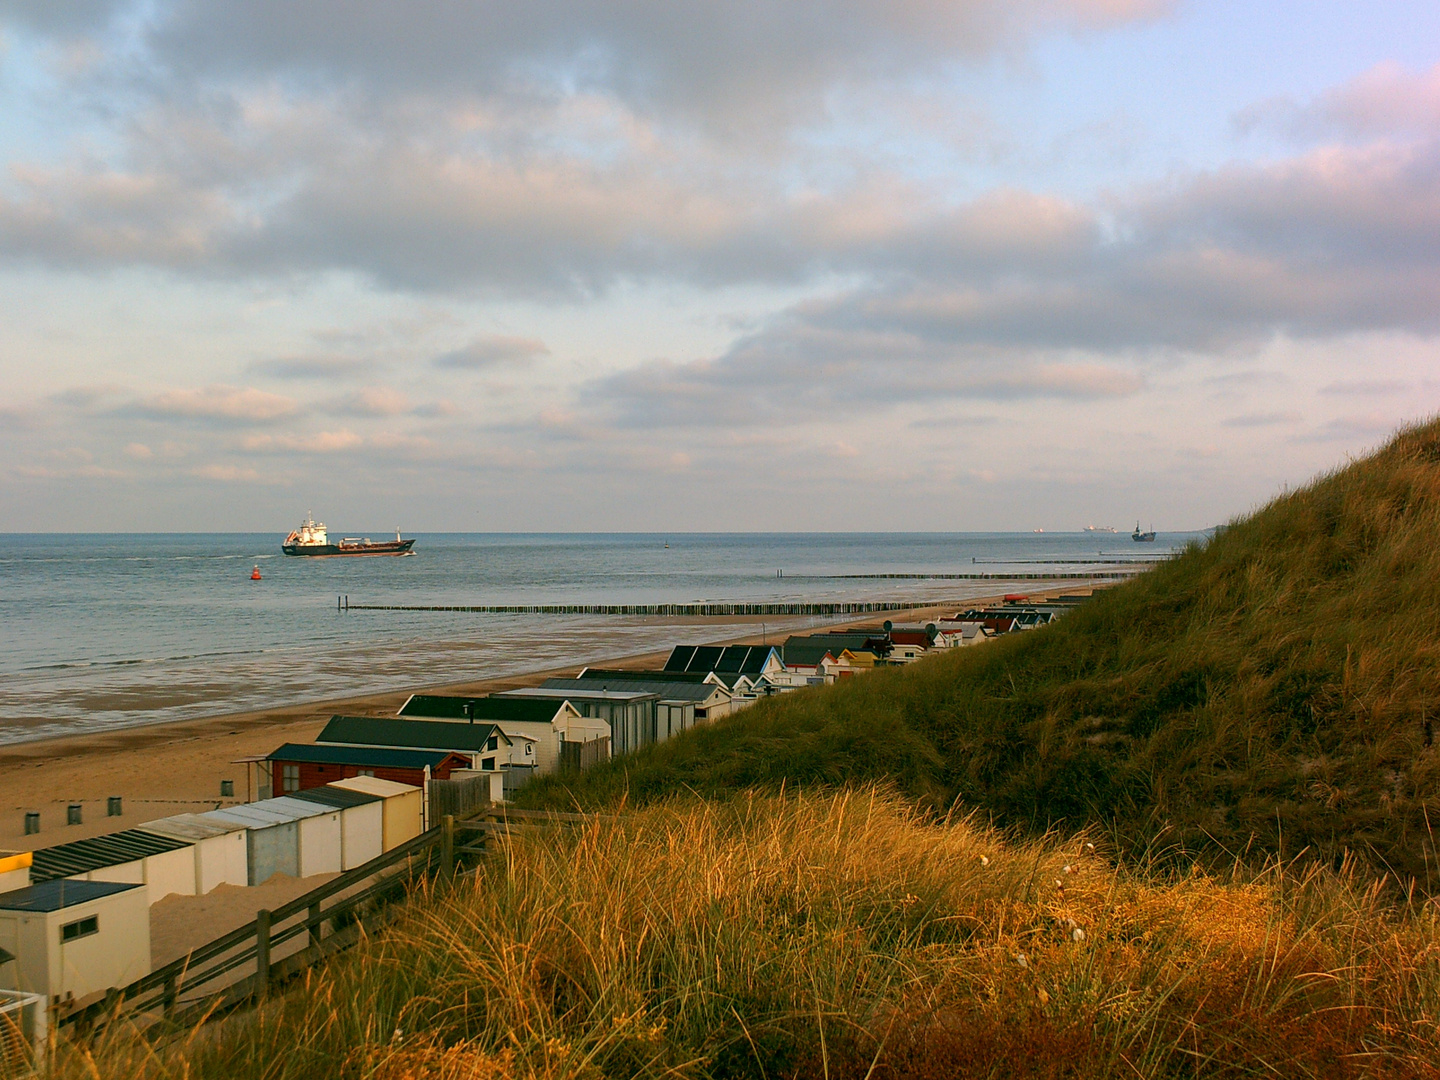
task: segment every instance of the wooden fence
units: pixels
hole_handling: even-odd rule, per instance
[[[560,764],[561,770],[572,771],[581,771],[609,758],[610,754],[609,747],[610,741],[608,737],[603,737],[585,742],[564,741],[561,745]]]
[[[464,818],[445,816],[437,826],[366,863],[273,910],[258,910],[256,919],[121,988],[109,990],[103,999],[60,1016],[57,1023],[87,1030],[122,1015],[148,1014],[184,1025],[264,998],[272,989],[358,941],[395,917],[400,904],[422,879],[451,879],[486,853],[487,843],[524,825],[541,826],[592,820],[588,815],[525,811],[487,804]],[[275,955],[292,942],[301,946],[281,958]]]
[[[431,780],[428,789],[429,800],[427,821],[440,823],[447,814],[458,819],[466,818],[487,807],[490,801],[491,779],[489,775],[457,779]]]

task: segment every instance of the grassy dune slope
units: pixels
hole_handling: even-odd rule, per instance
[[[884,779],[935,807],[981,807],[1010,825],[1099,824],[1126,847],[1317,855],[1330,860],[1352,850],[1434,890],[1440,883],[1432,826],[1440,830],[1440,751],[1432,743],[1432,716],[1440,707],[1440,425],[1438,421],[1402,432],[1383,450],[1281,498],[1171,562],[1099,597],[1051,628],[764,703],[732,719],[570,781],[535,785],[525,796],[532,804],[641,802],[687,788],[711,796],[746,787]]]
[[[1349,1077],[1440,1078],[1440,930],[1433,905],[1391,911],[1341,873],[1313,866],[1300,877],[1280,866],[1231,876],[1151,875],[1113,863],[1081,837],[1010,842],[978,824],[923,820],[905,799],[863,789],[826,795],[667,800],[614,821],[518,837],[473,878],[416,898],[396,930],[364,943],[265,1008],[161,1041],[118,1027],[88,1048],[64,1043],[53,1077],[308,1080],[508,1080],[512,1078],[733,1077],[874,1080],[987,1077]]]

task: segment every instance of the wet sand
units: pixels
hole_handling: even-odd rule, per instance
[[[0,747],[0,850],[28,850],[119,830],[172,814],[203,811],[246,801],[250,766],[234,763],[240,758],[266,755],[285,742],[311,742],[333,714],[393,715],[413,691],[477,694],[540,684],[547,677],[573,675],[579,668],[574,664],[509,677],[429,686],[179,722],[141,726]],[[701,632],[676,634],[676,642],[708,639],[703,629],[750,622],[755,631],[714,644],[762,643],[761,622],[766,642],[776,645],[791,633],[836,626],[879,626],[884,618],[851,616],[831,619],[801,618],[698,618],[666,620],[677,628],[692,627]],[[641,669],[661,666],[670,650],[618,657],[604,664]],[[954,611],[954,602],[895,614],[895,622],[923,622]],[[25,811],[40,811],[41,833],[25,836],[23,829]],[[82,805],[83,824],[65,825],[67,804]],[[123,815],[106,817],[107,798],[122,798]],[[1050,593],[1089,591],[1089,583],[1076,582]],[[221,798],[221,780],[234,780],[235,797]],[[980,604],[1000,598],[991,595],[966,602]]]

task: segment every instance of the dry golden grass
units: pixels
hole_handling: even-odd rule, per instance
[[[339,1078],[482,1080],[576,1077],[1115,1077],[1440,1077],[1440,924],[1434,904],[1391,910],[1343,871],[1239,870],[1227,878],[1193,872],[1160,880],[1116,865],[1085,838],[1007,840],[974,822],[925,820],[905,800],[878,789],[823,794],[747,795],[720,804],[673,800],[572,832],[556,830],[516,838],[472,878],[414,899],[403,921],[259,1011],[154,1044],[124,1030],[60,1055],[56,1077]]]
[[[1379,452],[1293,491],[1176,558],[1092,600],[1052,626],[819,689],[769,699],[725,720],[574,777],[548,776],[520,793],[525,804],[592,808],[669,796],[687,788],[716,799],[753,788],[884,781],[927,806],[981,808],[1009,827],[1103,828],[1120,850],[1143,861],[1165,854],[1176,863],[1300,855],[1332,862],[1351,856],[1434,895],[1440,889],[1440,421],[1404,430]]]

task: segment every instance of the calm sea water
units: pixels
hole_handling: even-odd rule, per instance
[[[272,534],[140,535],[0,535],[0,743],[535,670],[736,635],[735,626],[673,627],[657,620],[422,612],[336,612],[336,597],[377,604],[552,604],[750,602],[967,598],[996,592],[1003,582],[863,578],[846,575],[1111,570],[1117,567],[1069,563],[1073,559],[1162,555],[1189,536],[1162,534],[1157,545],[1134,545],[1125,534],[1013,534],[421,535],[412,558],[323,559],[283,558]],[[250,581],[251,567],[260,566],[263,581]]]

